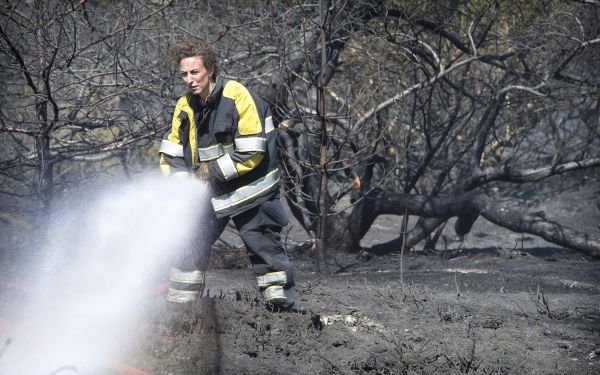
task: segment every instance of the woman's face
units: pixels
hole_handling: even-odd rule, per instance
[[[211,77],[214,71],[210,71],[205,68],[202,58],[196,56],[194,57],[188,57],[180,60],[180,74],[186,85],[194,95],[199,95],[202,99],[206,100],[206,99],[210,93],[212,84]]]

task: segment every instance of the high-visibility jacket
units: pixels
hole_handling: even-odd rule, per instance
[[[160,167],[167,176],[180,172],[193,173],[201,163],[207,163],[213,195],[212,204],[217,217],[233,216],[258,205],[279,192],[280,172],[277,161],[276,138],[270,108],[265,101],[238,82],[218,77],[214,88],[204,104],[198,96],[189,93],[179,98],[173,115],[171,128],[164,137],[160,149]]]

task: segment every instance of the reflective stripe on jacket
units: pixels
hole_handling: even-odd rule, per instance
[[[198,96],[188,94],[179,98],[174,111],[171,128],[164,137],[160,149],[160,166],[165,174],[171,175],[179,171],[194,171],[200,163],[207,163],[213,195],[212,204],[218,217],[234,215],[260,204],[278,192],[280,176],[277,163],[276,137],[270,109],[265,101],[236,81],[219,78],[206,103],[202,103]]]

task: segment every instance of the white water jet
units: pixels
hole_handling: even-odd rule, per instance
[[[204,186],[198,181],[190,179],[168,179],[161,176],[152,176],[109,188],[96,193],[83,195],[74,201],[75,205],[58,209],[47,232],[47,244],[39,253],[41,258],[21,272],[22,276],[18,283],[31,289],[18,294],[20,299],[7,301],[1,298],[3,317],[11,322],[11,333],[0,332],[1,346],[9,337],[9,341],[0,351],[0,375],[98,374],[107,372],[107,366],[126,351],[134,339],[131,328],[143,318],[145,307],[160,279],[158,275],[168,275],[171,260],[188,242],[199,224],[199,217],[206,194]]]

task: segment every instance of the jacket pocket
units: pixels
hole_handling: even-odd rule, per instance
[[[215,134],[220,133],[225,133],[229,134],[233,131],[232,130],[233,119],[216,119],[215,123],[214,124],[214,132]]]
[[[233,143],[233,118],[217,118],[214,123],[213,127],[214,137],[219,144],[227,145]]]

